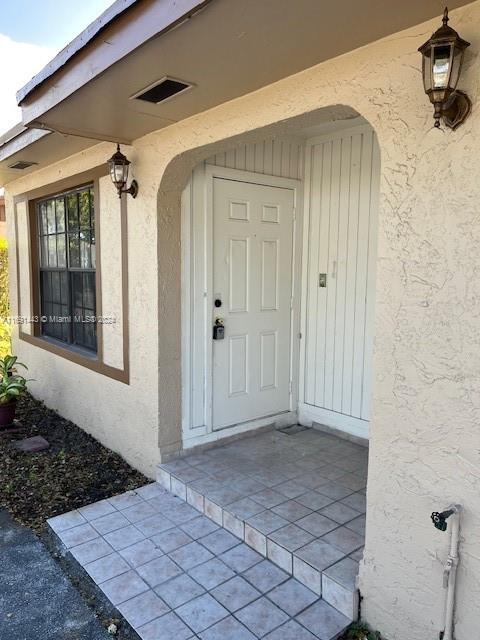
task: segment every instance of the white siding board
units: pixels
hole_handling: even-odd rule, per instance
[[[306,200],[309,204],[309,232],[305,249],[308,259],[305,290],[306,298],[304,373],[303,397],[306,404],[357,419],[369,420],[371,361],[373,334],[373,304],[375,281],[376,243],[376,214],[380,170],[378,149],[373,130],[367,126],[353,130],[313,140],[307,147],[310,163]],[[318,273],[327,273],[327,288],[318,287]]]

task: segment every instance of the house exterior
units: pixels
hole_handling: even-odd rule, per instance
[[[5,220],[6,222],[5,207],[4,196],[0,194],[0,237],[6,238],[6,228]]]
[[[350,438],[369,440],[366,547],[359,574],[363,617],[389,639],[437,639],[443,608],[442,575],[447,539],[431,526],[430,513],[454,502],[463,504],[461,551],[456,600],[456,640],[469,640],[478,634],[480,516],[479,467],[478,322],[480,293],[476,263],[480,242],[479,195],[480,114],[478,108],[480,2],[451,2],[450,24],[470,43],[459,84],[474,102],[470,116],[458,130],[433,128],[432,109],[423,90],[419,47],[440,25],[438,2],[397,3],[385,0],[368,9],[348,0],[327,8],[309,0],[271,2],[119,0],[18,93],[24,122],[0,140],[0,173],[7,209],[15,353],[30,367],[33,393],[153,478],[157,463],[273,424],[323,425]],[[118,195],[106,168],[117,142],[131,163],[129,180],[138,182],[138,196]],[[138,97],[166,78],[187,84],[185,90],[157,103]],[[12,168],[18,161],[34,163],[23,169]]]

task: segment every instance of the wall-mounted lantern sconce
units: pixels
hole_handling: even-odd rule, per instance
[[[108,161],[109,170],[112,181],[116,187],[119,197],[121,198],[122,193],[128,193],[134,198],[138,195],[138,184],[136,180],[132,180],[130,187],[126,189],[130,162],[120,150],[119,144],[117,144],[117,150]]]
[[[471,102],[468,96],[463,92],[456,90],[461,71],[465,49],[471,44],[461,38],[455,30],[448,26],[448,8],[445,8],[441,27],[419,49],[423,57],[423,79],[425,91],[434,107],[435,127],[440,127],[440,119],[442,118],[446,126],[454,129],[464,122],[471,109]]]

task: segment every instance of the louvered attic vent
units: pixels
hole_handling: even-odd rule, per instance
[[[7,166],[10,167],[8,168],[22,170],[34,165],[35,165],[39,163],[19,160]]]
[[[192,85],[182,81],[167,77],[166,77],[135,94],[130,97],[156,104],[163,102],[172,97],[187,90],[192,87]]]

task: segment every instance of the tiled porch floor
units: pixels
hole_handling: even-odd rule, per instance
[[[170,494],[156,482],[144,487],[51,519],[49,525],[63,544],[135,630],[142,640],[186,640],[194,637],[203,640],[251,640],[262,638],[269,640],[333,640],[349,624],[350,620],[274,564],[177,497]]]
[[[313,429],[309,429],[287,435],[280,431],[272,431],[160,465],[157,479],[163,486],[189,503],[272,561],[351,618],[356,616],[355,580],[364,545],[366,499],[365,492],[368,462],[368,448]]]

